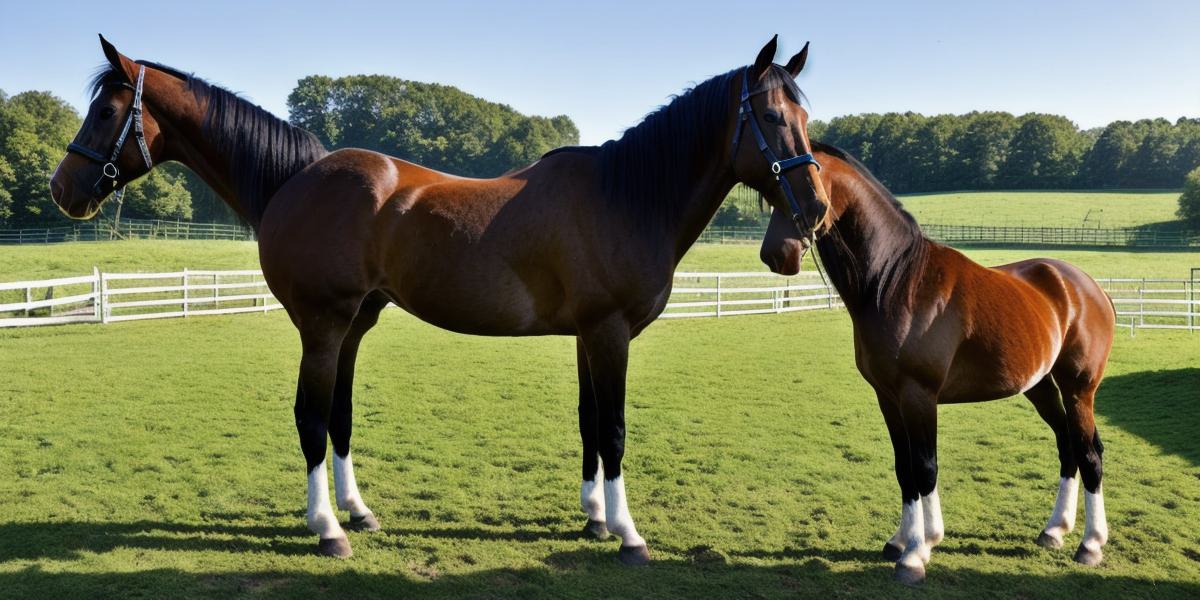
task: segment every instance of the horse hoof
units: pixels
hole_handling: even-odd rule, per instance
[[[914,586],[922,583],[925,578],[925,570],[923,565],[914,566],[897,563],[895,567],[894,576],[895,580],[905,585]]]
[[[377,519],[373,513],[369,513],[359,517],[351,516],[347,524],[345,528],[356,531],[372,532],[379,531],[381,527]]]
[[[619,552],[619,558],[622,563],[627,566],[646,566],[650,561],[650,555],[645,544],[640,546],[621,546]]]
[[[1050,535],[1043,531],[1036,540],[1037,545],[1050,550],[1054,550],[1061,549],[1063,545],[1063,539]]]
[[[338,558],[349,558],[352,554],[350,543],[344,536],[343,538],[320,539],[318,546],[318,553],[323,556]]]
[[[583,529],[582,534],[586,537],[598,540],[605,540],[609,538],[610,534],[606,526],[606,522],[589,519]]]
[[[897,561],[903,553],[903,549],[886,541],[882,551],[882,557],[887,560],[892,561]]]
[[[1099,564],[1102,560],[1102,553],[1099,549],[1093,550],[1089,549],[1082,545],[1080,545],[1074,556],[1074,560],[1078,563],[1087,566],[1094,566]]]

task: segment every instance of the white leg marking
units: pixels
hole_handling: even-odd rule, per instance
[[[330,503],[327,476],[324,460],[308,473],[308,493],[307,524],[310,530],[319,535],[321,539],[345,538],[345,534],[337,520]]]
[[[1091,551],[1099,552],[1102,547],[1107,543],[1108,531],[1104,506],[1102,486],[1099,486],[1094,494],[1084,489],[1085,521],[1085,528],[1081,545]]]
[[[605,480],[603,484],[607,527],[609,531],[622,539],[622,546],[628,547],[645,546],[645,541],[637,532],[632,518],[628,509],[623,479],[623,475],[610,480]]]
[[[924,540],[927,548],[931,549],[942,541],[944,534],[944,527],[941,510],[940,500],[937,487],[928,495],[922,497],[922,503],[924,526]],[[924,560],[928,561],[928,549]]]
[[[902,565],[923,570],[929,556],[929,550],[924,539],[923,511],[920,499],[909,502],[905,502],[902,509],[901,534],[901,540],[904,550],[897,562]]]
[[[340,510],[348,510],[351,516],[356,518],[366,516],[371,512],[362,500],[357,485],[350,453],[343,457],[339,457],[334,451],[333,456],[333,468],[335,485],[336,505]]]
[[[1061,545],[1065,536],[1073,530],[1075,522],[1078,499],[1078,480],[1074,477],[1065,477],[1060,479],[1060,483],[1053,511],[1044,530],[1045,535],[1055,540]]]
[[[603,469],[602,465],[598,467],[595,477],[591,480],[586,480],[582,482],[581,491],[581,508],[587,514],[590,521],[598,521],[602,522],[606,520],[604,490],[600,483],[603,479]]]

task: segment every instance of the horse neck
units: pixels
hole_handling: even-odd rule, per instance
[[[675,221],[669,236],[675,243],[674,265],[678,265],[684,255],[695,243],[732,189],[736,181],[731,167],[721,159],[714,158],[708,161],[708,165],[699,172],[704,173],[704,177],[696,182],[689,196],[689,200],[681,209],[682,214]]]
[[[194,172],[236,212],[245,219],[248,213],[238,200],[228,161],[223,159],[218,152],[214,141],[207,139],[204,130],[206,106],[188,88],[188,84],[170,75],[147,68],[144,97],[147,107],[157,122],[165,141],[160,162],[175,161],[184,165]]]
[[[834,286],[849,309],[884,314],[907,305],[913,286],[920,280],[930,244],[908,215],[902,213],[882,185],[859,172],[853,165],[840,161],[843,168],[828,169],[833,215],[831,232],[818,240],[817,249]]]

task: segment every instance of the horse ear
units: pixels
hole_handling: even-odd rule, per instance
[[[772,63],[777,50],[777,41],[778,35],[776,34],[760,51],[756,59],[751,68],[750,76],[752,80],[757,80],[763,74]]]
[[[100,34],[100,42],[106,58],[112,67],[125,75],[128,81],[132,82],[134,77],[134,72],[136,68],[136,63],[118,52],[116,48]]]
[[[806,63],[809,45],[807,41],[802,49],[802,50],[790,59],[785,67],[785,68],[792,76],[794,78],[800,73]]]

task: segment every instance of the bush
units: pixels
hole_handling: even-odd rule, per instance
[[[1200,226],[1200,166],[1188,173],[1185,179],[1183,191],[1179,199],[1178,216],[1191,224]]]

